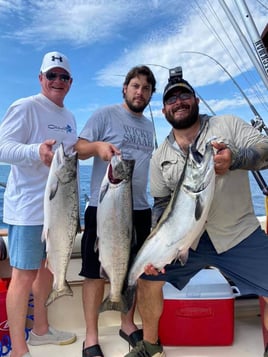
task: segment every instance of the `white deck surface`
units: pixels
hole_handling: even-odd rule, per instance
[[[200,347],[192,346],[179,346],[175,347],[163,346],[167,357],[262,357],[264,349],[259,303],[258,299],[244,299],[235,301],[235,322],[234,343],[230,346],[205,346]],[[28,346],[33,357],[82,357],[82,346],[85,335],[85,326],[83,314],[81,292],[81,279],[78,275],[81,265],[80,259],[72,259],[68,271],[68,279],[72,284],[72,288],[74,292],[74,297],[62,297],[51,304],[49,308],[49,318],[50,324],[56,328],[69,331],[74,331],[77,335],[77,341],[71,345],[63,346],[48,345],[42,346]],[[114,311],[101,313],[99,321],[100,343],[106,357],[123,357],[129,352],[128,345],[118,334],[120,323],[120,314]],[[0,276],[7,276],[9,269],[8,261],[0,262]],[[140,316],[136,313],[136,323],[141,326]],[[226,327],[222,325],[223,333]],[[199,334],[198,330],[192,333]]]
[[[216,346],[201,347],[185,346],[171,347],[165,346],[164,348],[167,357],[226,357],[259,357],[263,356],[263,343],[260,317],[254,311],[247,314],[235,318],[235,333],[233,346]],[[101,318],[104,321],[107,317],[107,326],[100,327],[100,343],[105,357],[123,357],[128,351],[128,344],[118,336],[119,324],[118,313],[114,312],[110,313],[105,312]],[[66,346],[55,346],[51,345],[43,346],[29,346],[33,357],[54,357],[58,356],[81,357],[82,344],[85,336],[85,331],[83,327],[76,327],[76,319],[74,319],[74,323],[66,325],[65,329],[71,330],[77,333],[78,339],[74,344]],[[54,326],[63,327],[64,316],[62,319],[62,324],[54,322]],[[68,321],[68,316],[64,318]],[[74,316],[72,311],[71,316]]]
[[[244,299],[235,301],[235,322],[234,343],[230,346],[214,346],[200,347],[192,346],[164,347],[167,357],[262,357],[264,349],[261,320],[259,313],[259,303],[258,299]],[[85,335],[85,328],[83,314],[81,292],[81,285],[78,283],[72,287],[74,292],[74,297],[63,297],[55,301],[51,306],[49,312],[50,318],[50,322],[54,327],[76,332],[78,339],[74,344],[66,346],[55,346],[53,345],[29,347],[33,357],[56,357],[60,356],[69,357],[82,357],[82,346]],[[100,342],[103,351],[106,357],[124,357],[128,352],[128,344],[118,335],[120,320],[120,313],[112,311],[102,313],[99,320]],[[80,267],[80,261],[77,259],[71,261],[71,266],[69,270],[69,279],[73,281],[77,279],[77,273]],[[141,326],[140,316],[137,313],[135,318],[137,325]],[[222,326],[223,334],[225,326]],[[198,334],[198,330],[194,332]]]

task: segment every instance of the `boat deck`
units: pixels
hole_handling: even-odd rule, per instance
[[[233,344],[229,346],[179,346],[175,347],[163,346],[167,357],[263,357],[264,346],[259,302],[259,298],[250,298],[246,299],[236,298],[235,303],[234,336]],[[77,334],[77,341],[71,345],[63,346],[50,345],[36,346],[28,346],[33,357],[57,357],[61,355],[72,357],[82,357],[82,346],[85,335],[85,325],[82,304],[82,278],[78,275],[81,265],[81,260],[78,253],[75,253],[69,264],[67,279],[72,287],[74,293],[73,297],[64,296],[53,302],[49,307],[49,320],[51,325],[55,328],[74,332]],[[120,312],[111,311],[100,314],[99,325],[100,344],[106,357],[123,357],[128,353],[129,349],[128,345],[118,334],[120,326]],[[10,269],[8,260],[0,261],[0,277],[10,276]],[[138,312],[135,316],[136,324],[141,327],[141,322]],[[226,326],[222,326],[223,331]],[[107,284],[107,289],[109,288],[109,284]]]
[[[232,345],[228,346],[210,346],[206,347],[188,346],[181,346],[175,347],[165,346],[164,349],[167,357],[247,357],[254,357],[263,356],[264,345],[263,341],[259,302],[258,298],[251,298],[247,299],[235,299],[235,324],[234,341]],[[77,273],[80,268],[80,264],[79,259],[73,259],[71,263],[69,280],[73,281],[72,286],[74,293],[74,297],[63,297],[57,300],[50,306],[49,310],[50,322],[56,328],[63,329],[76,332],[78,339],[74,344],[66,346],[56,346],[52,345],[42,346],[29,346],[33,357],[59,356],[61,353],[66,356],[71,357],[81,357],[82,346],[85,335],[85,327],[83,315],[81,291],[81,281],[77,280]],[[122,357],[128,353],[129,349],[128,345],[118,334],[120,326],[120,313],[113,311],[111,312],[105,312],[100,314],[99,324],[100,342],[105,357]],[[136,323],[141,327],[141,321],[137,312],[135,318]]]
[[[164,349],[167,357],[216,357],[255,357],[263,355],[263,342],[261,324],[258,308],[258,302],[251,299],[248,301],[242,300],[236,302],[235,332],[234,337],[234,343],[230,346],[207,346],[209,347],[183,346],[173,347],[165,346]],[[67,301],[56,302],[52,310],[57,309],[57,319],[50,318],[51,323],[56,327],[76,332],[78,339],[74,344],[66,346],[56,346],[52,345],[42,346],[29,346],[33,357],[37,357],[58,356],[62,354],[69,357],[81,357],[82,346],[85,335],[85,327],[77,322],[80,320],[82,311],[81,300],[78,293],[74,301],[70,298],[66,298],[70,307],[68,311],[63,306]],[[128,344],[118,336],[119,326],[119,313],[115,312],[104,312],[100,318],[100,326],[99,330],[100,336],[100,343],[105,356],[110,357],[123,357],[128,351]],[[139,315],[136,320],[139,324]],[[74,321],[69,324],[69,320]],[[61,319],[59,317],[61,310]],[[56,316],[53,311],[52,315]]]

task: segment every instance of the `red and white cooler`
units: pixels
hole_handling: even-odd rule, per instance
[[[166,283],[163,288],[164,300],[164,309],[159,324],[159,337],[162,344],[172,346],[211,346],[219,345],[223,346],[232,344],[234,337],[234,289],[217,269],[203,269],[191,279],[187,285],[181,290],[176,289],[173,285]]]

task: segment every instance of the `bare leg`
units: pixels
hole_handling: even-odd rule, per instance
[[[37,274],[37,270],[21,270],[13,267],[11,281],[8,289],[6,302],[8,319],[10,335],[12,343],[12,350],[11,357],[20,357],[29,351],[27,344],[25,340],[25,328],[26,318],[28,307],[29,295],[30,295],[33,282]]]
[[[131,308],[128,312],[127,314],[121,314],[121,329],[128,335],[129,335],[138,329],[138,328],[134,322],[134,316],[136,304],[136,298]]]
[[[99,308],[101,303],[103,299],[104,291],[104,285],[105,283],[103,279],[88,279],[86,278],[83,284],[83,306],[86,325],[86,335],[84,347],[85,348],[99,343],[98,338],[98,328]]]
[[[52,288],[52,275],[50,271],[45,267],[45,261],[43,261],[41,267],[38,271],[37,276],[33,284],[34,306],[34,319],[33,332],[38,335],[42,335],[48,332],[48,325],[47,308],[45,304],[49,294]]]
[[[153,344],[156,344],[158,340],[158,325],[160,317],[162,313],[163,307],[163,296],[162,289],[164,282],[160,281],[150,281],[139,279],[138,282],[137,295],[137,299],[139,312],[141,316],[143,326],[143,330],[144,340]]]

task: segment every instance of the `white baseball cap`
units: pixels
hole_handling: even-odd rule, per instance
[[[53,68],[58,67],[62,68],[68,72],[71,76],[71,72],[69,62],[67,57],[61,53],[59,52],[53,51],[55,52],[50,52],[44,55],[42,63],[40,70],[43,74]]]

